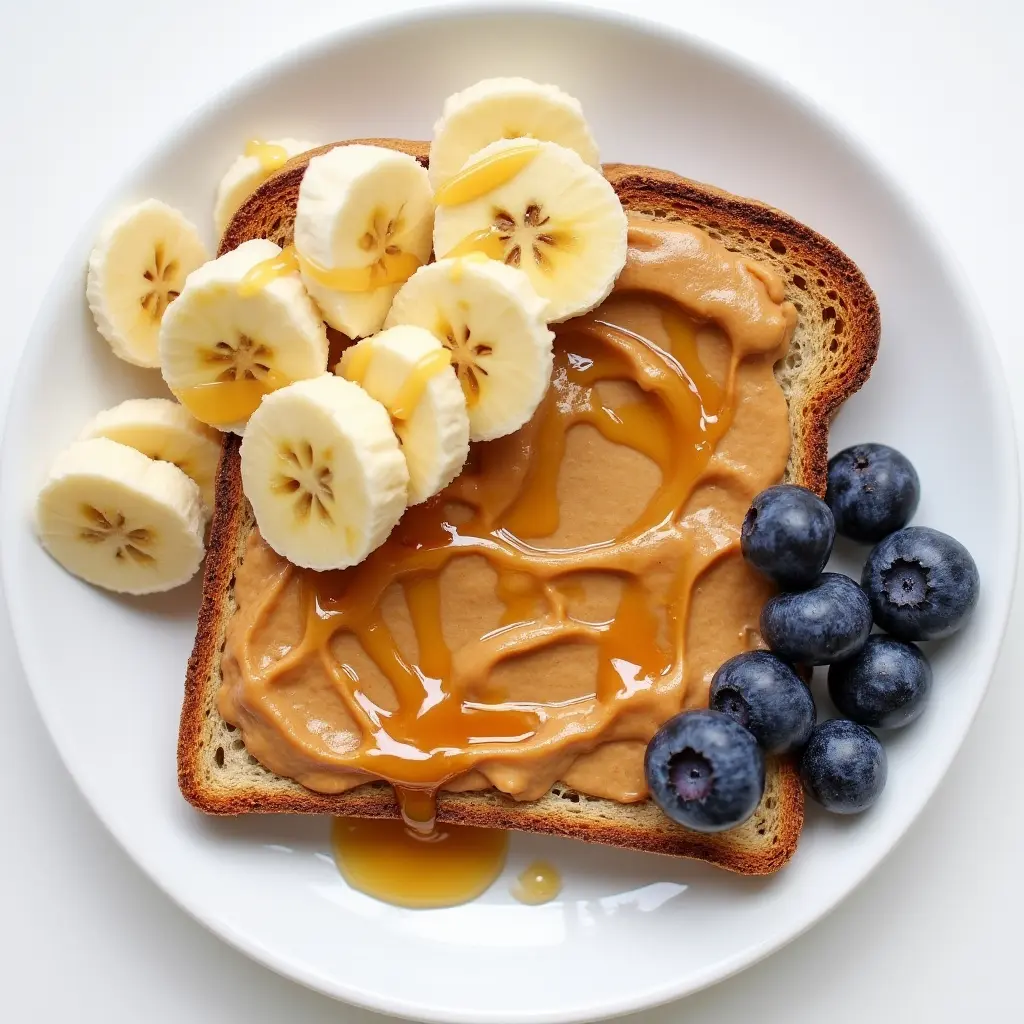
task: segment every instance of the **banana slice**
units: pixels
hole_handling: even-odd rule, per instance
[[[221,448],[219,433],[196,420],[179,403],[163,398],[128,399],[112,408],[99,413],[85,428],[80,436],[81,440],[103,437],[135,449],[151,459],[172,463],[180,469],[198,485],[207,511],[213,509],[216,477]]]
[[[89,258],[86,292],[88,304],[100,332],[118,357],[135,365],[154,368],[159,366],[158,339],[160,324],[165,311],[180,293],[187,275],[207,260],[208,254],[195,226],[179,211],[158,200],[150,199],[128,209],[105,225]]]
[[[458,379],[452,371],[452,354],[433,334],[422,328],[410,325],[393,327],[346,349],[335,372],[360,386],[388,410],[408,466],[409,486],[408,504],[415,505],[441,491],[459,474],[468,456],[470,427],[465,398]]]
[[[265,395],[293,381],[320,376],[327,368],[328,344],[324,325],[293,265],[274,243],[259,238],[245,243],[194,271],[165,317],[160,332],[160,365],[167,386],[196,419],[224,431],[243,432],[247,420]]]
[[[538,294],[549,301],[547,319],[556,323],[592,309],[608,296],[625,263],[627,247],[627,217],[610,183],[572,151],[554,143],[512,139],[495,142],[473,155],[460,172],[438,191],[434,235],[434,252],[440,256],[480,252],[525,272]]]
[[[522,78],[494,78],[481,81],[446,99],[442,116],[435,124],[429,159],[430,180],[435,189],[458,172],[471,155],[496,140],[527,137],[556,143],[576,151],[584,162],[596,168],[600,167],[598,150],[578,100],[552,85],[541,84]]]
[[[295,224],[295,244],[304,283],[330,326],[355,339],[379,331],[397,288],[429,257],[431,249],[432,195],[426,171],[409,155],[381,147],[348,144],[311,159],[300,186]]]
[[[294,564],[317,570],[340,569],[359,563],[386,539],[405,511],[409,479],[407,467],[386,409],[356,384],[327,373],[321,377],[292,384],[268,396],[252,416],[241,445],[241,472],[244,492],[251,504],[262,536],[273,549]]]
[[[77,442],[57,458],[35,506],[37,531],[44,548],[68,571],[86,581],[113,591],[134,594],[146,594],[169,590],[186,582],[196,573],[203,556],[204,511],[198,486],[173,464],[150,459],[134,449],[103,437]]]
[[[553,362],[553,334],[545,324],[546,303],[534,291],[525,275],[492,259],[467,257],[441,260],[420,269],[397,293],[385,327],[411,323],[432,332],[448,350],[467,402],[471,441],[490,440],[513,432],[529,420],[540,403],[549,383]]]
[[[234,214],[249,194],[265,181],[290,158],[315,147],[317,143],[291,138],[282,138],[264,142],[254,139],[248,142],[243,153],[238,156],[225,173],[219,184],[215,201],[214,218],[218,237],[223,234]]]

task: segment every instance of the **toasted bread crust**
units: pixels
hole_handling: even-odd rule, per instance
[[[825,319],[836,336],[811,386],[790,394],[793,452],[786,478],[825,493],[828,428],[836,409],[866,380],[877,353],[881,323],[875,297],[855,264],[828,240],[776,209],[657,169],[612,163],[604,170],[628,210],[686,220],[714,233],[747,238],[759,254],[786,256],[786,282],[797,301],[802,290],[826,289]],[[183,795],[194,806],[207,813],[289,812],[396,818],[399,812],[390,785],[374,782],[340,795],[319,794],[293,783],[230,788],[210,785],[207,719],[217,715],[215,700],[226,624],[233,608],[233,576],[253,522],[241,486],[238,437],[225,435],[195,643],[188,667],[178,746],[178,780]],[[518,802],[494,791],[439,795],[438,817],[441,821],[553,834],[633,849],[694,858],[743,874],[769,874],[783,865],[794,852],[803,821],[803,794],[793,762],[783,759],[771,763],[765,800],[752,822],[730,832],[707,835],[676,827],[649,804],[621,805],[555,788],[538,802]],[[269,237],[281,244],[289,244],[300,182],[310,158],[334,147],[328,146],[295,157],[244,202],[219,245],[221,254],[254,237]],[[401,149],[426,164],[428,144],[401,140],[371,139],[355,141]],[[765,838],[768,818],[772,820],[771,839]]]

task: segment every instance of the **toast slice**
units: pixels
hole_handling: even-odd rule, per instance
[[[705,230],[729,248],[768,265],[781,277],[800,317],[789,352],[775,369],[789,406],[792,446],[785,478],[825,493],[828,424],[842,402],[865,382],[877,353],[881,323],[875,297],[856,265],[826,239],[776,209],[657,169],[612,163],[603,168],[626,208],[656,220],[683,220]],[[225,435],[196,638],[188,668],[178,744],[178,775],[181,792],[194,807],[209,813],[286,812],[397,818],[398,809],[390,784],[370,783],[340,795],[322,795],[267,770],[248,754],[239,733],[219,715],[216,698],[221,681],[220,660],[226,626],[234,610],[233,578],[255,523],[241,486],[238,437]],[[754,815],[740,827],[720,834],[698,834],[670,822],[651,801],[627,805],[578,793],[559,783],[538,801],[518,802],[495,791],[439,794],[438,820],[553,834],[622,847],[698,859],[743,874],[768,874],[780,868],[793,854],[803,822],[803,796],[793,763],[777,758],[769,766],[764,799]],[[300,181],[310,158],[333,147],[329,146],[294,157],[250,196],[235,215],[220,244],[222,254],[251,238],[268,238],[283,246],[290,243]],[[428,144],[401,140],[358,140],[402,150],[426,164]]]

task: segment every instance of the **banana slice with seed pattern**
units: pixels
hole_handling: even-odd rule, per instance
[[[386,539],[405,511],[409,480],[406,463],[386,409],[355,383],[327,373],[321,377],[292,384],[269,395],[251,417],[241,445],[241,473],[244,492],[250,502],[262,536],[273,549],[293,564],[316,570],[340,569],[359,563]]]
[[[267,141],[251,140],[246,144],[244,152],[237,157],[225,173],[219,184],[215,201],[214,218],[218,237],[222,235],[237,210],[248,196],[290,158],[315,147],[317,143],[291,138],[281,138]]]
[[[160,366],[168,387],[196,419],[224,431],[243,432],[247,421],[265,395],[293,381],[321,376],[326,370],[328,354],[326,330],[297,273],[282,256],[281,248],[268,240],[251,240],[191,273],[181,293],[164,318],[160,334]]]
[[[435,190],[458,172],[472,154],[497,140],[526,137],[557,143],[578,153],[584,162],[595,168],[600,167],[598,150],[578,100],[553,85],[541,84],[522,78],[494,78],[481,81],[449,97],[445,102],[442,116],[435,125],[429,160],[430,179]]]
[[[432,195],[426,171],[409,155],[385,148],[358,144],[340,146],[311,160],[303,177],[298,197],[294,235],[303,281],[330,326],[355,339],[378,332],[397,289],[429,257],[431,249]]]
[[[470,430],[465,398],[452,366],[452,354],[430,331],[410,325],[393,327],[364,340],[346,350],[335,370],[338,374],[358,384],[389,411],[407,463],[410,478],[408,504],[415,505],[438,493],[458,475],[468,456]]]
[[[213,509],[216,477],[221,449],[221,435],[215,430],[199,422],[178,403],[164,398],[128,399],[112,408],[99,413],[82,431],[81,440],[103,437],[135,449],[150,458],[174,464],[199,486],[203,501],[208,511]]]
[[[89,258],[86,292],[88,304],[100,332],[118,357],[135,365],[154,368],[159,366],[158,341],[160,324],[165,311],[181,292],[187,275],[207,260],[207,251],[195,226],[179,211],[158,200],[150,199],[127,209],[105,225]]]
[[[526,275],[496,261],[471,257],[441,260],[420,269],[397,293],[385,326],[412,324],[432,332],[449,351],[467,402],[471,441],[489,440],[513,432],[529,420],[540,403],[549,384],[553,361],[552,334],[545,322],[546,303],[533,290]]]
[[[591,310],[607,297],[625,263],[627,248],[627,217],[613,188],[598,171],[584,163],[575,152],[550,142],[505,140],[493,143],[471,157],[461,171],[437,192],[433,250],[440,256],[480,252],[523,271],[539,295],[548,300],[548,321],[558,322]]]
[[[204,553],[203,537],[204,511],[198,486],[173,464],[152,460],[134,449],[103,437],[77,442],[57,458],[36,503],[36,526],[42,545],[66,570],[90,583],[118,592],[144,594],[169,590],[188,581],[197,571]]]

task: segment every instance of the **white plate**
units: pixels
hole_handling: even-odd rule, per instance
[[[890,850],[930,796],[965,734],[989,678],[1008,611],[1017,539],[1017,489],[1013,434],[998,361],[961,281],[933,238],[871,161],[835,127],[765,74],[692,40],[630,23],[549,10],[545,13],[452,13],[393,22],[327,40],[260,73],[194,117],[122,183],[71,249],[43,304],[14,389],[2,469],[3,576],[19,649],[39,707],[66,764],[100,817],[129,853],[167,893],[219,935],[267,965],[325,993],[383,1011],[425,1019],[474,1022],[583,1020],[645,1007],[699,989],[775,950],[835,906]],[[325,819],[273,817],[211,822],[188,809],[175,788],[175,739],[184,670],[192,639],[198,586],[152,600],[120,600],[69,578],[40,551],[32,536],[29,510],[48,463],[93,413],[130,395],[161,392],[159,376],[118,363],[93,329],[84,301],[84,263],[100,219],[127,201],[158,195],[209,228],[214,183],[247,137],[284,135],[327,140],[358,136],[427,137],[445,95],[481,77],[514,73],[557,82],[582,99],[606,158],[666,167],[778,205],[831,237],[861,266],[880,297],[884,327],[882,353],[869,385],[842,411],[832,447],[866,439],[893,442],[915,460],[925,488],[918,521],[949,531],[969,545],[982,571],[983,597],[974,620],[960,636],[933,651],[936,680],[933,706],[917,725],[889,741],[890,785],[874,810],[852,821],[812,813],[792,866],[770,880],[739,879],[693,864],[533,837],[514,837],[508,875],[474,904],[453,910],[409,912],[382,905],[347,889],[331,863]],[[540,850],[563,869],[567,887],[558,902],[539,908],[520,907],[508,894],[507,878]]]

